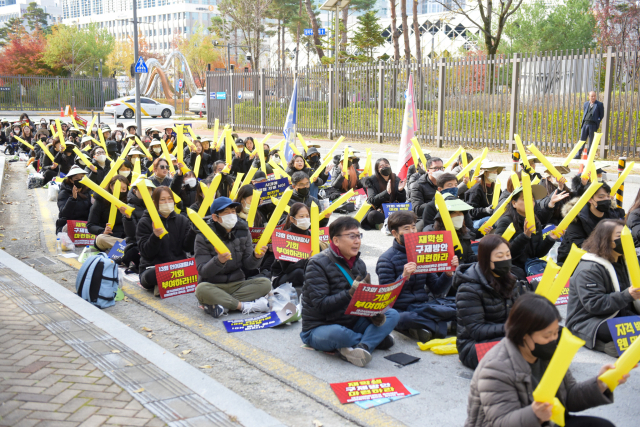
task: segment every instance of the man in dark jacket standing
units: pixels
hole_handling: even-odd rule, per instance
[[[426,204],[432,201],[437,190],[437,179],[444,172],[443,160],[436,157],[434,157],[427,160],[427,172],[411,185],[410,192],[410,200],[413,210],[418,217],[422,217]]]
[[[300,335],[303,342],[318,351],[337,351],[342,358],[359,367],[363,367],[372,360],[371,352],[375,349],[389,349],[395,342],[390,334],[398,323],[399,315],[396,310],[390,309],[373,317],[360,317],[344,314],[359,284],[369,282],[365,263],[360,258],[361,235],[358,221],[350,217],[340,217],[329,226],[330,247],[309,259],[305,272],[305,281],[302,293],[302,331]]]
[[[242,269],[251,270],[258,268],[268,248],[262,246],[260,255],[253,250],[252,239],[246,222],[237,221],[237,210],[241,205],[226,197],[220,197],[215,199],[211,207],[211,219],[209,223],[213,231],[225,244],[230,252],[219,254],[209,240],[201,233],[197,234],[195,240],[195,257],[199,278],[199,283],[195,292],[197,298],[205,312],[217,318],[229,310],[241,310],[246,314],[254,312],[269,312],[269,306],[266,296],[271,290],[271,280],[260,275],[247,280]]]
[[[589,100],[584,103],[583,108],[583,116],[581,124],[581,132],[579,140],[582,141],[587,141],[588,137],[588,150],[590,150],[592,141],[593,143],[594,133],[597,131],[604,116],[604,107],[603,103],[597,100],[597,95],[595,91],[591,91],[589,94]],[[575,155],[575,159],[580,159],[581,153],[579,152]]]

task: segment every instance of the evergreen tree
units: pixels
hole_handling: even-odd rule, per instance
[[[360,53],[358,59],[364,62],[374,62],[374,50],[383,45],[385,40],[382,34],[383,29],[379,24],[374,11],[370,11],[358,17],[358,27],[354,33],[352,41],[353,45],[357,48]]]
[[[36,2],[30,2],[26,10],[26,13],[23,14],[23,18],[31,31],[35,30],[37,26],[44,31],[48,28],[48,23],[47,19],[50,15],[40,8]]]
[[[10,40],[12,34],[16,34],[25,31],[24,27],[20,18],[11,18],[5,23],[4,27],[0,27],[0,47],[4,47]]]

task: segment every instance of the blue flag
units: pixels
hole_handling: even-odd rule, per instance
[[[292,95],[286,120],[284,126],[283,130],[283,134],[285,139],[285,143],[284,152],[286,162],[290,161],[294,154],[290,144],[295,144],[295,139],[294,126],[297,122],[297,80],[296,78]]]

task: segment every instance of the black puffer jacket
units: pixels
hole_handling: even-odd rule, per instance
[[[171,189],[179,196],[182,201],[182,205],[179,207],[186,216],[186,207],[189,207],[195,203],[196,199],[198,182],[196,180],[196,187],[191,187],[187,185],[183,185],[184,181],[184,175],[180,175],[176,174],[172,181]]]
[[[160,216],[162,222],[164,227],[168,232],[162,239],[158,238],[153,232],[153,225],[148,211],[145,211],[142,217],[138,223],[136,234],[136,238],[140,252],[141,257],[140,264],[140,272],[143,272],[146,268],[165,263],[184,259],[188,258],[186,252],[193,252],[195,233],[191,228],[189,219],[173,212],[166,218]]]
[[[494,234],[502,235],[513,222],[516,232],[510,240],[510,247],[513,265],[523,269],[527,260],[533,258],[540,258],[547,255],[556,242],[549,233],[545,239],[542,233],[542,226],[537,224],[536,229],[536,233],[532,234],[530,238],[525,235],[523,231],[525,218],[516,213],[517,220],[513,221],[512,216],[508,214],[513,208],[508,208],[507,213],[500,218],[495,226]]]
[[[202,157],[200,162],[198,176],[199,178],[204,179],[209,174],[210,168],[209,170],[210,159],[208,154],[202,152],[201,157]],[[195,153],[189,153],[189,155],[185,156],[184,160],[188,167],[195,172],[194,168],[199,154]]]
[[[640,209],[636,209],[628,214],[626,223],[631,231],[634,240],[635,248],[640,247]]]
[[[432,182],[427,173],[425,173],[416,181],[411,186],[411,192],[410,200],[413,210],[420,218],[424,210],[424,205],[434,199],[434,196],[437,190],[437,185]]]
[[[338,266],[339,265],[351,275],[353,279],[366,276],[367,272],[365,262],[358,256],[351,270],[345,260],[330,248],[328,248],[309,259],[305,271],[305,281],[302,293],[302,330],[307,331],[323,325],[341,325],[351,329],[359,319],[358,317],[344,314],[351,300],[349,292],[351,285]]]
[[[505,334],[504,325],[515,300],[522,292],[522,288],[517,284],[510,299],[504,299],[488,282],[477,263],[460,265],[454,276],[453,285],[457,290],[456,300],[457,312],[457,347],[462,364],[474,370],[478,363],[475,347],[476,343],[490,341],[503,338]]]
[[[408,168],[405,189],[407,193],[407,199],[410,199],[411,195],[411,191],[412,185],[420,179],[425,173],[422,169],[416,170],[414,164]]]
[[[132,245],[137,243],[136,238],[136,234],[137,226],[144,213],[146,212],[146,207],[143,200],[135,196],[131,190],[127,193],[127,204],[135,208],[130,218],[125,215],[122,216],[122,222],[125,232],[127,245]]]
[[[87,189],[83,189],[84,199],[79,195],[75,200],[73,197],[73,186],[71,185],[66,180],[61,183],[57,201],[59,212],[58,219],[73,220],[86,220],[88,219],[91,206],[91,197]]]
[[[422,219],[424,227],[423,231],[434,231],[432,230],[426,230],[426,227],[435,223],[435,218],[438,213],[438,210],[434,199],[432,201],[426,204],[423,214]],[[464,212],[465,220],[464,219],[465,225],[470,231],[473,235],[477,234],[475,229],[473,227],[473,221],[468,211]],[[442,196],[446,200],[454,200],[458,198],[452,194],[446,193]]]
[[[57,153],[54,158],[55,162],[59,165],[60,172],[67,174],[73,165],[74,165],[75,155],[72,151],[70,155],[65,154],[65,151]],[[66,144],[68,148],[71,144]]]
[[[91,171],[87,166],[85,169],[87,172],[90,180],[97,184],[101,184],[105,177],[111,170],[110,163],[108,160],[105,162],[104,167],[100,166],[96,160],[92,160],[92,165],[96,167],[96,172]],[[78,162],[81,163],[79,159]]]
[[[96,236],[103,233],[108,222],[110,213],[111,203],[98,194],[94,194],[94,198],[95,200],[90,210],[87,225],[88,231]],[[119,238],[125,238],[126,236],[122,220],[122,214],[117,209],[115,222],[111,236]]]
[[[465,202],[475,208],[468,212],[473,220],[477,220],[490,215],[486,208],[491,208],[492,204],[494,186],[491,187],[491,193],[489,194],[482,184],[482,182],[480,182],[471,187],[472,188],[464,193],[464,198]]]
[[[382,209],[382,204],[387,203],[405,203],[407,199],[405,189],[398,191],[400,179],[394,174],[391,175],[395,177],[395,188],[391,195],[387,191],[387,184],[385,184],[383,189],[378,179],[375,175],[373,177],[369,177],[363,180],[363,185],[367,194],[367,202],[372,205],[375,210]]]
[[[218,261],[218,254],[214,247],[204,235],[198,229],[195,240],[195,256],[196,264],[199,275],[199,283],[205,282],[214,283],[227,283],[245,280],[245,276],[242,268],[249,270],[257,269],[263,261],[255,257],[251,235],[245,221],[238,221],[229,234],[219,223],[209,220],[208,225],[227,247],[231,253],[232,258],[223,264]]]

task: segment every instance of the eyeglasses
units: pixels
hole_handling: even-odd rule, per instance
[[[159,169],[164,170],[168,169],[169,168],[165,165],[159,165],[158,167]]]
[[[444,171],[445,168],[443,167],[430,167],[429,170],[438,171]]]
[[[346,234],[338,235],[338,237],[344,236],[353,241],[360,240],[362,239],[363,235],[363,233],[354,233],[350,234]]]

